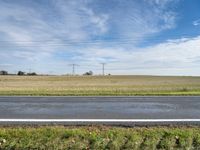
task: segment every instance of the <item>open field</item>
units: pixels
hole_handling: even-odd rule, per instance
[[[0,95],[28,95],[49,96],[53,95],[68,96],[73,96],[100,95],[161,95],[200,95],[200,77],[184,77],[144,76],[0,76]]]
[[[161,149],[200,149],[200,128],[196,127],[152,127],[146,128],[144,127],[140,128],[134,127],[136,128],[110,127],[102,126],[98,127],[94,126],[80,127],[65,127],[60,126],[56,127],[0,127],[0,149],[50,149],[86,149],[113,149],[117,150],[122,149]]]

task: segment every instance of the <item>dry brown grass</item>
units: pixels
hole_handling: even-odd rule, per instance
[[[3,95],[200,95],[200,77],[180,77],[158,76],[0,76],[0,94]]]

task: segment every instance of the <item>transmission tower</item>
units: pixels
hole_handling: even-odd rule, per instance
[[[104,77],[105,73],[105,67],[106,63],[101,63],[102,65],[102,74]]]
[[[72,75],[75,75],[75,66],[80,66],[76,64],[70,64],[71,67],[72,65]]]

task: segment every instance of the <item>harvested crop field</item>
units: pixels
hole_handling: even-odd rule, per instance
[[[125,95],[123,96],[132,95],[200,95],[200,77],[186,77],[152,76],[0,76],[0,95],[34,95],[49,96],[53,95],[70,96],[84,96],[91,95],[95,96],[102,95]]]

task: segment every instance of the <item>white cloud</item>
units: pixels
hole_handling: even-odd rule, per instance
[[[126,3],[123,1],[119,1],[122,3],[117,4],[117,6],[110,4],[112,8],[112,11],[107,11],[109,12],[109,16],[108,23],[111,25],[112,33],[116,37],[122,39],[131,39],[133,44],[143,40],[145,38],[168,29],[172,29],[176,27],[176,19],[177,15],[176,14],[173,10],[168,7],[170,6],[166,4],[172,4],[172,1],[162,2],[162,7],[156,4],[159,2],[157,2],[144,0],[144,3],[142,2],[127,0]]]
[[[199,66],[200,56],[200,50],[199,52],[200,47],[199,42],[200,44],[200,36],[195,38],[187,38],[174,40],[170,40],[166,42],[149,47],[143,48],[130,47],[130,50],[128,51],[123,48],[114,49],[112,48],[108,48],[94,47],[90,48],[86,51],[82,52],[83,60],[79,62],[80,64],[86,62],[90,64],[98,65],[101,62],[108,62],[107,69],[110,73],[114,73],[118,74],[122,73],[133,74],[144,74],[173,75],[200,75],[200,71],[196,70]],[[104,60],[105,57],[110,58],[111,61],[109,63],[109,59]],[[174,70],[171,73],[170,70]]]
[[[108,62],[107,67],[110,71],[109,72],[118,74],[123,73],[132,74],[136,73],[163,74],[171,68],[174,74],[179,74],[179,71],[184,69],[189,70],[196,67],[200,56],[199,45],[200,41],[200,37],[185,39],[170,40],[166,42],[149,47],[141,48],[136,47],[137,43],[150,35],[166,30],[171,29],[176,27],[176,13],[167,7],[175,1],[169,0],[150,0],[145,2],[146,10],[136,1],[126,0],[130,3],[119,3],[114,8],[110,2],[112,9],[95,8],[93,5],[94,1],[82,0],[70,1],[61,0],[57,1],[52,0],[52,5],[47,9],[36,3],[33,8],[31,4],[27,6],[19,5],[11,3],[1,2],[0,9],[0,19],[1,23],[0,28],[1,35],[0,40],[5,40],[5,47],[0,47],[1,63],[5,62],[17,65],[13,68],[26,68],[30,65],[40,71],[44,70],[46,71],[54,69],[60,73],[65,73],[66,65],[73,62],[81,64],[79,68],[94,69],[102,62]],[[105,38],[107,36],[117,40],[112,43],[101,40],[96,43],[91,39],[95,37]],[[123,46],[123,42],[128,43]],[[82,67],[87,65],[91,67]],[[97,3],[101,1],[95,1]]]
[[[112,47],[92,46],[85,47],[81,49],[77,48],[72,49],[74,55],[70,56],[70,59],[56,59],[52,56],[48,56],[49,53],[43,53],[41,56],[37,55],[33,52],[28,53],[21,51],[18,54],[19,59],[25,59],[29,58],[34,62],[32,67],[36,69],[41,72],[46,68],[50,66],[51,70],[57,70],[58,73],[71,73],[71,68],[67,64],[73,63],[77,63],[80,65],[77,69],[77,73],[82,73],[85,71],[92,70],[96,73],[101,73],[101,67],[100,62],[107,62],[106,69],[106,73],[117,74],[145,74],[168,75],[200,75],[199,67],[200,61],[200,44],[200,36],[195,38],[185,38],[173,40],[169,40],[163,43],[157,44],[153,46],[142,48],[133,47],[130,46],[128,51],[123,47],[114,48]],[[68,54],[68,50],[62,50],[63,54]],[[16,55],[16,53],[13,53],[9,56]]]
[[[38,7],[32,7],[31,3],[27,6],[22,5],[14,3],[1,2],[0,9],[1,10],[0,17],[1,24],[0,31],[4,33],[9,37],[9,41],[34,41],[50,39],[61,39],[65,38],[65,40],[73,40],[77,41],[89,39],[93,33],[98,34],[104,33],[107,31],[106,22],[108,18],[108,15],[99,13],[100,14],[95,14],[92,9],[87,7],[87,1],[82,1],[78,0],[74,1],[67,1],[63,0],[55,1],[51,0],[49,4],[53,5],[46,9],[41,8],[45,6],[32,2]],[[89,28],[89,30],[86,29]]]
[[[95,30],[99,33],[103,33],[104,33],[108,30],[107,27],[107,21],[109,18],[110,17],[106,14],[104,14],[96,15],[92,9],[86,7],[82,7],[83,13],[84,11],[86,15],[87,15],[90,22],[91,23],[95,25],[99,30],[100,31],[98,32],[98,30]]]
[[[43,8],[44,6],[34,1],[27,6],[22,4],[1,2],[0,9],[1,10],[0,17],[1,24],[0,31],[6,34],[11,41],[34,41],[50,39],[64,39],[68,41],[80,41],[89,40],[95,36],[99,36],[109,34],[114,34],[114,36],[121,38],[131,38],[134,40],[142,39],[150,34],[159,32],[163,30],[170,29],[175,27],[176,14],[172,11],[168,10],[165,10],[166,3],[172,2],[168,0],[160,1],[157,0],[153,3],[158,4],[162,4],[162,7],[158,7],[154,5],[147,5],[152,1],[146,2],[147,9],[144,9],[141,4],[134,1],[128,1],[125,3],[120,3],[117,1],[111,5],[117,5],[111,10],[104,10],[93,8],[93,3],[98,3],[98,1],[91,1],[87,0],[83,1],[79,0],[73,1],[64,1],[66,0],[53,1],[53,0],[49,2],[49,8]],[[112,4],[107,2],[108,6]],[[34,3],[34,7],[32,7],[32,3]],[[126,6],[128,8],[123,8]]]
[[[46,7],[34,2],[26,5],[15,3],[11,3],[3,1],[0,2],[0,19],[1,23],[0,27],[1,37],[0,35],[1,44],[0,48],[1,56],[6,56],[3,58],[8,58],[12,57],[17,61],[18,59],[22,59],[25,61],[30,61],[34,62],[36,60],[42,59],[40,60],[48,59],[56,52],[64,47],[59,45],[76,42],[75,43],[90,39],[90,35],[97,34],[105,33],[107,31],[106,24],[108,17],[106,14],[96,14],[90,9],[86,7],[87,2],[79,1],[67,1],[63,0],[55,1],[51,0],[53,8],[46,9],[42,7]],[[73,44],[69,44],[69,46],[64,46],[68,48]],[[72,53],[72,51],[70,50],[67,52]],[[88,9],[89,13],[85,11]],[[1,61],[5,61],[6,60],[1,59]],[[33,5],[38,7],[32,7]],[[89,28],[88,30],[85,28]]]
[[[155,4],[163,8],[163,7],[167,7],[165,6],[171,3],[172,2],[174,3],[180,0],[146,0],[144,1],[148,2],[152,4]]]
[[[196,20],[193,22],[194,27],[195,26],[199,26],[200,24],[200,19]]]

